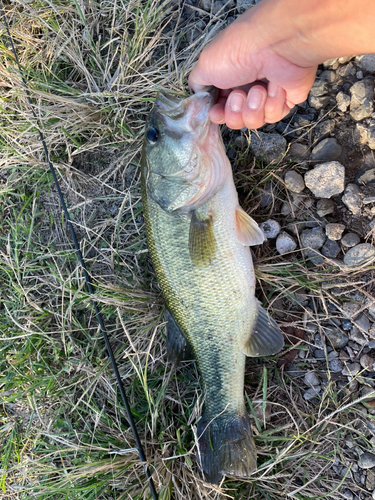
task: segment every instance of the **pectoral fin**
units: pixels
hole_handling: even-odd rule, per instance
[[[167,352],[168,360],[174,363],[178,364],[182,360],[186,361],[194,359],[194,353],[192,348],[190,344],[187,339],[183,335],[179,327],[175,320],[168,310],[166,310],[165,317],[167,324]]]
[[[267,356],[275,354],[281,350],[284,345],[284,341],[282,333],[280,329],[276,323],[260,305],[259,307],[258,318],[254,329],[245,345],[245,354],[250,357]]]
[[[240,243],[245,246],[251,246],[260,244],[264,242],[265,238],[263,233],[256,222],[239,206],[236,210],[236,218],[237,238]]]
[[[189,251],[192,262],[197,266],[207,265],[213,260],[216,249],[216,243],[214,235],[212,217],[199,218],[195,210],[192,213],[189,235]]]

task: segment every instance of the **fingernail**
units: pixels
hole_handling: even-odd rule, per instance
[[[269,81],[268,88],[268,96],[272,98],[276,96],[278,91],[279,87],[276,83],[270,82]]]
[[[257,110],[261,105],[263,101],[263,92],[257,89],[250,89],[248,96],[247,103],[249,108],[253,110]]]
[[[241,94],[231,94],[228,99],[229,99],[229,106],[232,112],[239,112],[242,110],[245,99],[244,98]]]

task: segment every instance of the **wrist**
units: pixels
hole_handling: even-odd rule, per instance
[[[372,0],[263,0],[257,6],[249,10],[235,22],[248,24],[259,49],[271,47],[275,53],[302,67],[314,66],[331,58],[356,54],[375,52],[375,38],[373,34],[375,23],[375,9]]]

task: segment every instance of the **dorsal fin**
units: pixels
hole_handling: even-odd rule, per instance
[[[248,340],[245,345],[245,354],[250,357],[267,356],[275,354],[281,350],[284,345],[283,335],[279,327],[273,319],[268,314],[266,310],[259,305],[258,308],[258,316],[256,324]]]
[[[236,210],[236,220],[237,238],[240,243],[245,246],[251,246],[260,244],[264,242],[265,238],[263,233],[256,222],[239,206]]]
[[[216,250],[216,243],[213,230],[213,225],[212,216],[202,217],[198,216],[195,210],[190,213],[192,214],[191,218],[189,236],[189,251],[191,259],[194,265],[198,266],[207,265],[213,260]]]

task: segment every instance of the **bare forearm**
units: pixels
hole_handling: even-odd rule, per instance
[[[263,40],[266,45],[271,44],[275,52],[287,58],[293,63],[303,66],[310,66],[331,58],[349,55],[375,52],[375,0],[264,0],[254,8],[248,11],[235,22],[248,24],[254,30],[261,28],[258,40]]]

